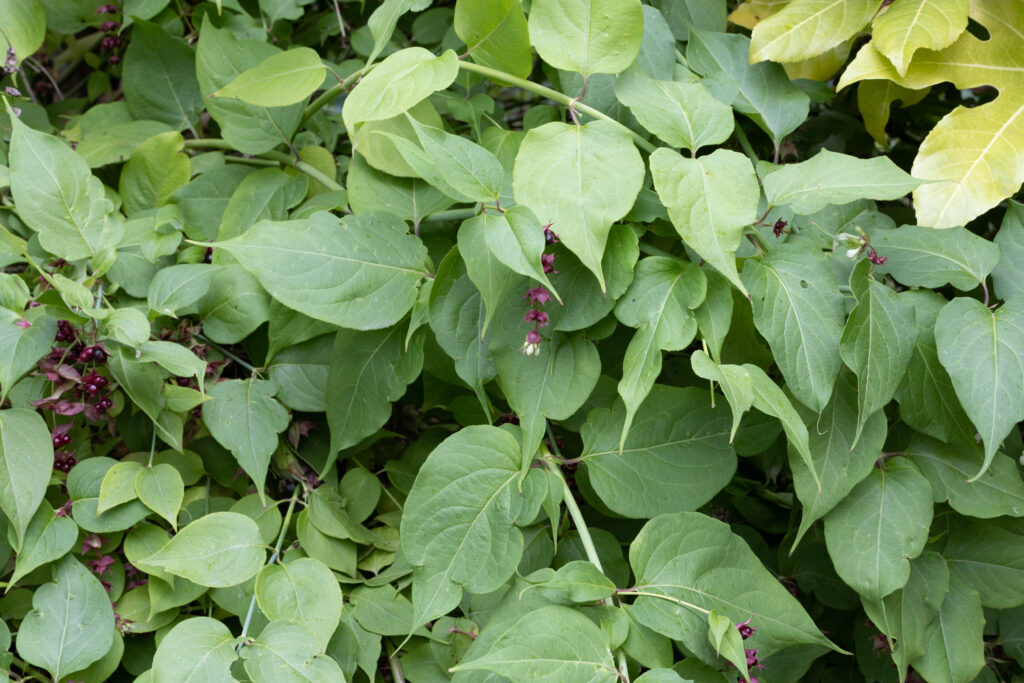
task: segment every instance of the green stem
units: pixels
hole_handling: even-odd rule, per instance
[[[604,113],[565,94],[543,85],[494,69],[463,60],[459,62],[460,69],[480,74],[492,80],[507,83],[577,110],[594,118],[607,121],[619,126],[633,137],[636,144],[650,154],[657,148],[640,135]]]
[[[466,209],[453,209],[439,212],[427,216],[420,221],[421,224],[446,222],[462,220],[476,216],[480,212],[475,208],[468,208]]]
[[[153,426],[153,431],[151,441],[151,446],[148,463],[147,467],[152,468],[153,464],[153,459],[155,454],[156,436],[156,427],[155,422]]]
[[[325,91],[311,103],[306,108],[300,123],[300,127],[306,123],[314,114],[345,91],[353,82],[373,69],[377,64],[366,66],[347,77],[341,82]]]
[[[318,169],[307,163],[281,152],[271,151],[258,155],[260,158],[272,161],[282,165],[290,166],[319,182],[329,189],[335,191],[343,189],[341,185]],[[214,138],[194,139],[185,141],[185,147],[189,149],[205,148],[235,151],[234,147],[225,140]]]
[[[247,370],[251,373],[255,374],[257,370],[254,366],[240,358],[226,349],[201,334],[196,334],[195,337],[199,339],[216,350],[223,355]]]
[[[706,616],[710,614],[710,611],[688,602],[662,594],[650,592],[633,590],[625,589],[627,590],[616,591],[616,596],[635,596],[656,598],[668,601],[688,608],[698,612]]]
[[[759,160],[750,143],[748,138],[740,125],[736,124],[734,128],[734,133],[745,153],[756,167]]]
[[[561,481],[563,490],[563,499],[573,523],[576,528],[588,559],[597,569],[603,573],[603,568],[588,528],[580,510],[565,479],[557,465],[549,460],[545,460],[545,466]]]

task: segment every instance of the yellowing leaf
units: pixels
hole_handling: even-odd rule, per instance
[[[952,44],[966,30],[968,17],[968,0],[902,0],[891,5],[872,22],[872,41],[876,48],[889,59],[900,74],[905,75],[915,52],[921,48],[940,50]]]
[[[752,33],[750,58],[752,62],[767,60],[779,62],[798,62],[819,55],[852,37],[865,26],[879,8],[882,0],[794,0],[779,12],[757,24]]]
[[[1024,32],[1024,3],[999,0],[977,0],[971,4],[970,16],[985,27],[991,36],[983,41],[966,32],[950,46],[940,51],[919,50],[903,76],[878,49],[873,41],[862,48],[841,78],[838,88],[863,80],[888,79],[905,88],[920,89],[942,82],[952,82],[959,90],[992,85],[1000,92],[996,100],[973,108],[959,107],[941,120],[924,140],[912,168],[913,176],[940,181],[919,187],[914,194],[918,225],[941,228],[963,225],[1015,193],[1024,181],[1024,157],[1020,153],[1024,140]]]
[[[778,12],[787,4],[790,0],[746,0],[734,9],[727,19],[732,23],[752,31],[758,23]]]
[[[902,108],[915,104],[923,99],[930,92],[930,88],[915,90],[904,88],[888,80],[870,80],[859,83],[857,97],[858,106],[867,131],[880,144],[884,146],[888,145],[885,129],[889,119],[891,106],[894,101],[900,101]]]

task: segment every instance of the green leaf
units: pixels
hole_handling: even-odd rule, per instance
[[[71,550],[78,538],[78,529],[73,520],[63,516],[56,516],[50,506],[42,506],[36,512],[25,531],[24,540],[18,553],[14,570],[7,582],[11,587],[21,578],[38,567],[58,560]]]
[[[308,177],[301,174],[297,177],[293,177],[277,168],[268,168],[251,173],[242,180],[232,194],[223,214],[217,233],[218,240],[225,240],[236,237],[250,230],[254,224],[263,219],[279,221],[288,218],[288,209],[297,206],[309,191]],[[213,257],[213,263],[225,263],[216,252]]]
[[[382,214],[348,216],[340,220],[324,211],[304,220],[280,222],[262,221],[237,238],[216,245],[228,252],[257,277],[265,289],[278,301],[308,316],[351,329],[379,329],[394,325],[411,309],[416,297],[416,286],[425,274],[426,250],[421,241],[409,234],[404,222],[392,215]]]
[[[735,253],[741,242],[744,228],[757,219],[760,195],[754,170],[745,156],[731,150],[719,150],[698,159],[688,159],[667,148],[659,148],[650,156],[651,171],[659,197],[668,209],[669,215],[677,231],[690,247],[731,281],[743,294],[747,293],[735,266]]]
[[[713,609],[734,622],[750,619],[758,630],[748,643],[764,657],[791,645],[812,644],[839,649],[822,635],[799,603],[764,566],[743,540],[732,533],[726,524],[695,512],[658,516],[645,525],[629,548],[630,564],[643,591],[664,597],[638,596],[630,611],[642,624],[684,644],[690,650],[714,661],[715,657],[707,641],[705,615],[682,606],[676,601],[681,600],[707,610]],[[727,572],[717,571],[722,567],[729,567]]]
[[[601,361],[595,345],[580,334],[566,335],[558,334],[541,344],[539,355],[527,356],[515,347],[495,354],[499,385],[509,405],[519,417],[522,432],[523,470],[531,464],[545,432],[547,419],[558,420],[568,419],[582,406],[597,384],[601,369]]]
[[[143,465],[134,461],[121,461],[109,468],[103,476],[99,489],[99,494],[96,512],[99,515],[121,504],[134,500],[138,497],[135,486],[135,479],[139,472],[143,469]]]
[[[272,681],[284,683],[324,683],[344,680],[344,675],[336,662],[331,658],[323,654],[323,649],[316,636],[308,627],[295,621],[281,619],[270,622],[256,638],[246,643],[239,653],[245,663],[245,672],[255,681]]]
[[[134,483],[135,489],[139,499],[148,507],[170,523],[173,529],[177,530],[177,516],[181,506],[184,494],[184,485],[178,470],[169,464],[158,464],[151,467],[144,467],[135,476]]]
[[[599,409],[592,411],[581,431],[583,442],[583,459],[589,482],[604,504],[617,513],[628,517],[644,519],[665,513],[695,510],[708,501],[730,481],[736,469],[736,457],[729,444],[729,418],[723,406],[711,408],[709,392],[695,387],[681,388],[656,385],[635,415],[634,423],[624,444],[620,446],[619,440],[627,412],[620,401],[611,410]]]
[[[763,181],[766,198],[773,206],[788,205],[796,214],[812,214],[831,204],[845,204],[860,199],[892,200],[905,196],[923,182],[906,173],[887,157],[882,156],[869,159],[863,159],[823,149],[805,162],[784,165],[766,175]]]
[[[868,477],[855,486],[848,496],[825,517],[825,537],[829,553],[838,574],[850,586],[867,599],[878,600],[905,585],[910,575],[909,560],[919,555],[928,539],[928,532],[932,519],[932,491],[927,479],[906,459],[894,458],[887,461],[883,469],[874,468]]]
[[[615,590],[615,584],[608,578],[590,561],[569,561],[557,570],[542,570],[542,572],[550,572],[550,576],[535,584],[548,600],[581,604],[598,602],[612,596]]]
[[[367,60],[367,64],[372,64],[392,38],[399,19],[412,8],[414,0],[384,0],[372,13],[367,22],[366,26],[373,38],[373,47]]]
[[[825,407],[841,365],[839,349],[843,323],[843,300],[831,271],[821,252],[810,247],[785,244],[768,252],[762,261],[748,260],[743,270],[743,279],[750,291],[755,325],[768,342],[789,389],[802,402],[819,413]]]
[[[799,62],[819,55],[852,37],[870,21],[882,4],[881,0],[851,0],[840,2],[833,0],[794,0],[777,13],[758,23],[752,33],[750,58],[752,62],[767,60],[779,62]]]
[[[720,90],[712,89],[712,93],[750,118],[771,136],[776,146],[807,119],[810,103],[810,97],[792,83],[781,66],[764,62],[751,64],[748,59],[750,39],[740,34],[729,34],[699,27],[691,31],[686,50],[686,57],[691,69],[707,78],[706,86],[721,84]]]
[[[917,226],[903,226],[896,230],[875,231],[871,237],[871,243],[887,261],[878,267],[878,272],[891,274],[897,281],[908,286],[938,288],[948,283],[963,291],[969,291],[981,285],[1001,260],[998,238],[995,244],[960,227],[940,230]]]
[[[215,98],[235,98],[252,105],[263,107],[283,107],[305,101],[323,83],[326,70],[317,52],[309,47],[294,47],[283,52],[276,53],[264,59],[258,66],[245,70],[226,85],[209,95]]]
[[[640,0],[536,0],[531,6],[528,22],[530,41],[544,61],[557,69],[577,72],[586,77],[595,73],[615,74],[624,71],[635,59],[640,49],[643,33],[643,16]]]
[[[893,289],[872,279],[870,275],[872,264],[868,259],[861,259],[855,267],[850,278],[851,290],[857,300],[857,305],[850,314],[843,331],[840,344],[840,357],[858,378],[858,426],[851,446],[855,446],[869,417],[889,403],[900,385],[914,349],[915,338],[908,335],[906,331],[915,327],[915,309],[912,303],[898,296]]]
[[[526,206],[516,205],[497,215],[483,213],[473,219],[466,220],[460,227],[459,235],[461,239],[464,232],[480,232],[480,238],[493,257],[518,274],[538,281],[551,291],[552,295],[561,301],[544,270],[541,257],[546,247],[543,228],[534,214]],[[465,250],[460,249],[460,253],[466,254]]]
[[[905,451],[931,483],[935,502],[949,501],[950,506],[962,515],[978,518],[993,518],[1003,516],[1024,517],[1024,485],[1016,460],[1003,453],[997,453],[991,463],[991,472],[972,483],[966,483],[970,476],[977,471],[983,458],[977,447],[947,444],[922,435],[916,435]]]
[[[224,344],[239,343],[269,318],[269,306],[270,298],[256,277],[239,265],[233,264],[220,268],[211,280],[210,290],[198,301],[198,310],[203,326],[203,333],[214,342]]]
[[[514,171],[515,202],[527,206],[545,224],[549,223],[561,240],[597,278],[604,293],[605,279],[601,264],[611,225],[625,216],[632,207],[642,185],[644,172],[643,162],[628,133],[620,126],[608,121],[597,120],[581,126],[553,122],[530,130],[526,135],[517,154]]]
[[[458,664],[452,671],[488,671],[517,680],[542,681],[552,683],[611,683],[618,679],[607,635],[595,624],[577,611],[566,607],[552,605],[528,612],[513,624],[481,655]]]
[[[434,213],[442,211],[454,204],[453,200],[421,179],[409,178],[399,178],[379,172],[370,166],[361,154],[354,154],[346,179],[346,185],[349,195],[349,201],[355,215],[381,211],[390,212],[417,225],[426,217]]]
[[[147,297],[149,309],[159,314],[175,316],[178,311],[189,309],[209,291],[214,275],[218,273],[221,267],[204,264],[176,264],[159,270],[150,282]]]
[[[16,549],[20,549],[28,527],[43,499],[53,465],[53,446],[48,428],[40,415],[33,410],[21,409],[0,410],[0,507],[15,530],[17,539]]]
[[[272,621],[279,619],[292,619],[299,621],[313,632],[320,641],[321,649],[326,647],[340,620],[342,609],[342,592],[334,575],[324,563],[312,558],[303,558],[282,564],[271,564],[264,567],[256,577],[255,593],[260,610]]]
[[[514,284],[520,280],[515,272],[508,268],[493,253],[486,243],[485,231],[489,222],[488,217],[482,215],[472,217],[464,221],[458,232],[458,253],[462,256],[469,278],[479,292],[485,309],[485,313],[480,329],[481,338],[485,337],[491,322],[499,307],[499,302],[508,295]]]
[[[247,516],[231,512],[212,512],[183,527],[165,546],[147,559],[147,563],[203,586],[218,587],[234,586],[255,576],[264,563],[265,551],[257,524]]]
[[[182,680],[209,681],[233,681],[230,669],[237,656],[234,650],[235,639],[227,627],[220,621],[207,617],[192,617],[178,623],[165,634],[153,658],[153,683],[175,683]]]
[[[4,308],[0,313],[0,377],[0,400],[6,397],[10,389],[14,387],[20,378],[36,366],[37,361],[48,353],[57,331],[56,320],[47,316],[40,316],[31,321],[31,327],[24,328],[17,324],[26,322],[22,316]]]
[[[0,51],[6,56],[8,49],[13,49],[16,57],[15,64],[19,64],[25,59],[33,55],[40,47],[45,39],[46,25],[46,18],[43,5],[37,0],[3,0],[0,4],[0,25],[4,26],[4,33],[0,35]]]
[[[743,639],[735,624],[726,617],[719,614],[713,608],[708,615],[708,636],[710,643],[714,646],[716,654],[722,655],[734,666],[738,669],[742,676],[749,677],[747,659],[744,650]]]
[[[919,49],[940,50],[949,46],[966,30],[968,21],[968,0],[912,0],[889,8],[872,21],[872,43],[878,51],[887,57],[901,76],[905,75],[914,55]]]
[[[143,312],[134,308],[118,308],[110,311],[109,315],[103,320],[102,325],[103,334],[127,346],[138,347],[144,344],[149,339],[151,331],[149,321]]]
[[[219,382],[208,390],[210,400],[204,404],[204,422],[216,440],[226,448],[230,450],[242,468],[255,482],[262,499],[265,480],[271,456],[277,447],[277,436],[289,426],[288,411],[273,398],[275,388],[269,381],[250,379],[246,380],[230,380]]]
[[[670,146],[675,148],[684,147],[695,153],[703,146],[722,143],[732,135],[734,124],[731,108],[716,99],[699,83],[650,79],[640,68],[631,68],[615,80],[615,96],[622,104],[626,105],[644,128],[653,133]]]
[[[109,356],[108,367],[120,386],[132,400],[152,420],[159,437],[178,452],[182,450],[182,429],[180,421],[176,424],[165,417],[164,406],[165,402],[161,394],[161,389],[165,375],[155,366],[141,362],[135,357],[135,353],[121,347]]]
[[[532,54],[527,21],[518,0],[458,0],[455,6],[453,24],[456,35],[467,45],[467,52],[474,62],[522,78],[527,78],[532,70]]]
[[[990,523],[974,522],[952,533],[943,551],[953,576],[978,591],[983,606],[1004,609],[1020,605],[1024,599],[1024,538],[1011,530],[1012,526],[1002,527]]]
[[[101,181],[92,175],[86,162],[58,138],[30,129],[17,117],[10,117],[12,129],[10,148],[11,190],[20,218],[38,234],[40,243],[47,252],[71,261],[92,257],[109,245],[116,244],[124,230],[112,204],[106,196]]]
[[[32,596],[32,611],[25,616],[18,631],[17,651],[24,660],[51,673],[54,680],[60,680],[67,674],[84,668],[104,657],[114,639],[114,616],[109,595],[94,575],[70,555],[55,565],[53,582],[43,584]]]
[[[446,88],[454,81],[458,71],[458,59],[455,53],[449,49],[438,58],[422,47],[411,47],[396,52],[385,59],[372,71],[362,79],[346,98],[342,114],[346,129],[353,132],[357,123],[389,119],[406,111],[433,93]]]
[[[950,590],[946,595],[937,619],[930,624],[926,631],[926,642],[922,656],[913,661],[913,666],[927,681],[947,681],[951,683],[970,683],[986,665],[986,656],[983,637],[986,619],[976,591],[968,584],[963,584],[955,578],[950,581]]]
[[[1010,300],[993,313],[977,300],[959,297],[946,304],[937,317],[935,331],[939,359],[951,377],[957,396],[982,438],[985,449],[985,459],[982,467],[969,481],[978,480],[990,464],[1000,444],[1016,423],[1024,419],[1024,359],[1020,355],[1024,345],[1024,298],[1018,297]]]
[[[178,130],[192,127],[197,122],[204,103],[196,76],[194,50],[182,40],[169,34],[157,24],[137,20],[133,25],[132,39],[125,53],[122,85],[126,101],[134,119],[148,119],[165,123]]]
[[[119,193],[123,201],[126,214],[131,215],[145,210],[163,206],[169,202],[176,191],[188,183],[191,175],[191,161],[184,152],[184,140],[179,132],[171,131],[154,136],[134,149],[128,162],[123,166],[120,178]]]
[[[200,390],[203,390],[206,367],[206,363],[190,350],[176,343],[161,341],[153,341],[141,344],[138,348],[138,360],[145,362],[154,362],[173,374],[180,377],[195,377]]]
[[[1024,293],[1024,279],[1016,266],[1024,256],[1024,205],[1010,200],[999,230],[994,240],[999,252],[998,262],[991,271],[995,291],[1000,299],[1007,300],[1014,296]]]

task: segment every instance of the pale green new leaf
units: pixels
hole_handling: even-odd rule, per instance
[[[750,258],[744,267],[743,279],[750,291],[755,326],[768,342],[789,389],[802,402],[819,413],[831,397],[833,384],[841,364],[839,349],[843,323],[843,300],[831,271],[822,253],[809,247],[785,244],[768,252],[761,262]]]
[[[278,446],[278,434],[287,429],[289,422],[288,412],[274,397],[275,386],[265,380],[250,379],[220,381],[208,390],[209,400],[203,405],[204,421],[214,438],[232,453],[242,468],[256,484],[262,499],[265,480],[271,456]]]
[[[886,461],[884,469],[875,468],[826,516],[824,525],[826,543],[836,571],[845,583],[867,599],[878,600],[904,586],[911,575],[909,561],[921,553],[927,541],[932,518],[932,491],[928,480],[905,458],[894,458]]]
[[[818,154],[804,162],[783,165],[765,176],[763,181],[765,194],[769,203],[776,206],[787,205],[797,214],[805,215],[814,213],[831,204],[844,204],[861,199],[893,200],[902,197],[918,187],[922,181],[910,176],[887,157],[863,159],[822,149]]]
[[[748,159],[740,153],[721,149],[698,159],[688,159],[667,148],[659,148],[650,157],[651,171],[658,194],[679,234],[700,256],[728,278],[743,294],[748,293],[736,269],[735,253],[741,242],[744,228],[757,219],[760,194],[755,173]]]
[[[781,10],[757,24],[752,33],[750,58],[752,62],[767,60],[779,62],[799,62],[819,55],[855,35],[870,21],[882,4],[882,0],[793,0]]]
[[[302,558],[287,563],[267,565],[258,573],[255,584],[255,595],[260,609],[269,620],[294,619],[310,629],[318,638],[322,649],[326,647],[340,620],[342,609],[342,593],[337,580],[330,568],[320,561],[312,558]]]
[[[265,561],[265,550],[257,524],[247,516],[232,512],[212,512],[187,525],[157,552],[146,559],[147,563],[203,586],[216,587],[228,587],[244,582],[256,575]]]
[[[293,620],[277,619],[266,625],[257,637],[246,643],[240,652],[248,676],[256,683],[332,683],[344,680],[344,675],[336,661],[322,653],[324,649],[314,633],[305,625]]]
[[[682,600],[707,610],[714,609],[735,623],[749,619],[759,627],[747,646],[757,648],[762,657],[793,645],[813,644],[839,650],[818,629],[799,603],[766,568],[740,537],[733,534],[726,524],[696,512],[683,512],[659,516],[645,525],[630,547],[629,558],[638,586],[661,597],[638,596],[631,609],[631,614],[644,625],[682,643],[691,651],[714,662],[715,654],[708,641],[705,615],[679,605],[675,600]]]
[[[856,446],[863,428],[870,416],[889,403],[900,385],[914,349],[916,336],[907,334],[907,330],[915,330],[915,308],[911,302],[900,297],[893,289],[874,280],[870,275],[872,263],[864,257],[856,265],[850,277],[851,289],[858,302],[847,320],[840,342],[840,357],[858,378],[858,427],[851,446]]]
[[[230,669],[237,656],[233,648],[235,640],[228,628],[220,621],[207,617],[193,617],[180,622],[167,632],[156,651],[152,667],[153,683],[177,683],[188,680],[203,681],[210,683],[227,683],[233,680]]]
[[[889,6],[872,21],[872,43],[876,49],[888,58],[901,76],[905,75],[914,55],[919,49],[940,50],[949,46],[966,30],[968,21],[968,0],[902,0]]]
[[[0,410],[0,507],[14,528],[17,541],[16,549],[20,549],[28,527],[43,499],[53,465],[53,447],[49,429],[39,414],[35,410],[21,409]]]
[[[338,218],[326,212],[318,212],[308,219],[282,222],[261,221],[238,237],[215,245],[228,252],[259,280],[263,287],[279,302],[311,317],[352,329],[380,329],[395,324],[410,310],[416,298],[416,286],[425,274],[426,249],[420,240],[408,233],[405,223],[393,215],[380,213]]]
[[[953,578],[937,618],[926,630],[926,641],[923,654],[911,664],[926,680],[953,683],[971,683],[986,665],[986,653],[983,639],[986,619],[975,587]]]
[[[119,193],[124,203],[125,213],[129,215],[149,209],[160,207],[168,203],[175,192],[189,182],[191,174],[191,165],[189,157],[183,153],[184,141],[179,131],[172,131],[157,135],[136,147],[127,163],[123,166],[120,178]]]
[[[628,133],[620,126],[609,121],[598,120],[579,126],[554,122],[529,130],[519,149],[514,166],[514,189],[516,202],[530,208],[540,221],[551,226],[561,240],[597,278],[604,292],[605,278],[601,264],[611,225],[625,216],[631,209],[642,186],[644,174],[643,162]]]
[[[468,54],[476,63],[505,72],[520,78],[527,78],[532,70],[532,54],[526,17],[518,0],[458,0],[455,6],[453,24],[456,35],[466,44]]]
[[[985,449],[985,459],[982,467],[969,481],[975,481],[985,472],[1001,443],[1016,423],[1024,419],[1024,297],[1014,297],[994,312],[987,309],[980,301],[959,296],[946,304],[940,312],[936,321],[935,332],[939,359],[949,374],[961,404],[982,437]]]
[[[177,530],[177,516],[180,509],[184,495],[184,486],[181,476],[176,468],[166,462],[148,467],[143,467],[136,475],[134,479],[134,487],[140,501],[170,523],[173,529]]]
[[[627,414],[626,406],[617,401],[612,409],[597,409],[591,412],[581,431],[583,442],[583,460],[591,486],[604,503],[613,511],[626,517],[643,519],[666,513],[695,510],[712,498],[731,480],[736,468],[736,457],[729,443],[729,417],[723,405],[712,408],[707,389],[693,387],[683,388],[655,385],[637,412],[625,443],[619,444]]]
[[[412,8],[415,0],[384,0],[372,13],[367,21],[366,26],[373,38],[373,47],[367,60],[367,65],[372,64],[392,38],[399,19]]]
[[[243,72],[225,86],[212,93],[211,97],[234,98],[253,105],[264,107],[282,107],[304,101],[323,83],[326,70],[317,52],[309,47],[294,47],[289,50],[270,55],[257,66]]]
[[[114,639],[114,615],[108,594],[96,577],[73,557],[68,556],[55,566],[53,581],[38,587],[32,598],[32,611],[26,615],[18,630],[17,651],[24,660],[51,673],[54,680],[61,680],[65,675],[85,668],[105,655]]]
[[[618,678],[607,636],[595,623],[579,612],[567,607],[551,605],[526,613],[513,624],[481,655],[458,664],[453,671],[490,671],[515,681],[534,681],[548,683],[614,683]]]
[[[640,49],[643,35],[643,16],[640,0],[536,0],[532,3],[528,22],[530,41],[545,62],[558,69],[580,73],[585,77],[595,73],[617,74],[623,71],[634,61]]]
[[[346,129],[351,132],[359,122],[389,119],[406,111],[433,93],[446,88],[454,81],[458,71],[458,57],[450,49],[437,58],[423,47],[411,47],[396,52],[385,59],[356,86],[346,98],[342,113]]]
[[[1006,256],[1001,257],[998,238],[995,244],[961,227],[956,227],[941,231],[919,226],[903,226],[895,230],[882,230],[871,233],[871,244],[886,261],[878,266],[878,272],[891,274],[897,281],[908,286],[938,288],[948,283],[963,291],[969,291],[981,285],[999,262],[1005,262]]]
[[[101,515],[108,510],[135,499],[138,495],[135,488],[135,478],[144,466],[140,463],[128,460],[118,462],[108,469],[104,475],[100,484],[96,513]]]

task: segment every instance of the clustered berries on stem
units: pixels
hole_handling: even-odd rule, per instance
[[[548,314],[540,309],[547,303],[551,301],[551,294],[543,287],[538,285],[527,290],[523,297],[529,300],[530,308],[524,316],[525,321],[534,323],[534,329],[527,332],[521,351],[528,356],[539,356],[542,339],[539,329],[549,324]],[[556,255],[552,253],[543,253],[540,258],[544,273],[558,274],[553,265]],[[558,243],[558,235],[549,229],[551,224],[543,226],[546,246]]]

